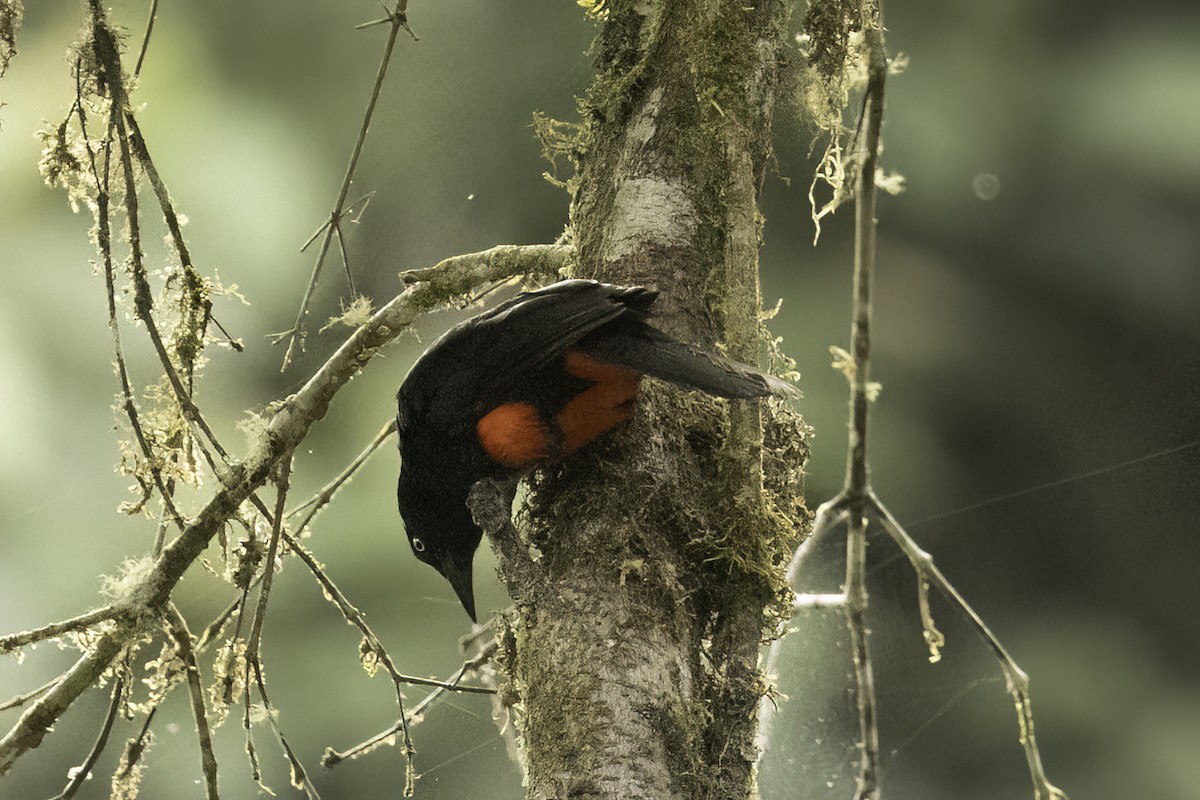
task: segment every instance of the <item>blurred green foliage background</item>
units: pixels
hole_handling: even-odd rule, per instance
[[[1200,74],[1195,65],[1200,13],[1194,3],[906,2],[886,7],[889,48],[912,62],[889,86],[884,163],[907,176],[907,192],[881,200],[875,377],[884,384],[873,425],[873,485],[1032,674],[1039,733],[1050,777],[1075,798],[1200,799],[1199,448],[1200,401]],[[258,4],[163,2],[135,99],[149,146],[181,212],[198,268],[240,288],[250,305],[218,300],[215,316],[248,346],[244,354],[215,349],[197,400],[236,452],[242,415],[290,392],[343,338],[344,328],[311,338],[307,354],[284,375],[266,334],[290,327],[313,259],[297,250],[332,207],[382,49],[384,29],[352,29],[380,12],[376,2]],[[100,577],[148,548],[154,525],[115,513],[128,482],[114,473],[120,435],[102,279],[92,274],[89,220],[40,183],[36,131],[64,115],[75,92],[65,53],[81,27],[81,3],[29,2],[14,62],[0,89],[0,630],[10,632],[72,615],[94,604]],[[567,195],[549,184],[529,124],[535,109],[568,120],[588,77],[592,25],[570,0],[529,3],[444,0],[409,7],[418,42],[401,39],[352,196],[376,193],[348,243],[357,282],[379,303],[398,292],[396,272],[492,244],[553,241],[564,225]],[[891,796],[993,799],[1030,796],[1012,711],[989,653],[941,604],[934,609],[950,640],[943,664],[925,664],[911,578],[885,539],[872,538],[872,581],[886,792]],[[844,455],[845,381],[829,368],[828,346],[848,340],[850,212],[834,216],[814,249],[806,199],[812,135],[794,109],[779,109],[777,170],[765,187],[764,302],[785,301],[773,327],[803,371],[801,411],[815,428],[809,502],[813,507],[840,488]],[[357,664],[357,637],[295,563],[278,580],[265,632],[266,664],[281,723],[327,799],[399,796],[403,763],[390,749],[323,773],[315,764],[326,745],[342,749],[389,725],[395,715],[386,678],[368,679]],[[397,459],[391,447],[379,454],[320,519],[310,544],[409,673],[449,675],[466,621],[445,584],[407,555],[393,501]],[[788,644],[777,738],[762,775],[765,798],[846,797],[852,780],[854,732],[841,618],[815,614],[799,618]],[[459,697],[438,706],[416,730],[420,797],[520,798],[522,789],[483,698]],[[318,488],[354,456],[389,417],[395,388],[423,345],[461,314],[443,313],[391,348],[344,391],[297,458],[294,497]],[[107,698],[92,691],[0,785],[2,799],[54,795],[93,741]],[[143,797],[200,796],[193,726],[182,695],[160,717]],[[71,652],[42,645],[20,664],[0,659],[0,700],[42,684],[74,659]],[[183,582],[179,602],[196,629],[232,599],[230,587],[197,569]],[[217,736],[226,796],[252,796],[237,720]],[[335,314],[345,283],[332,261],[314,303],[313,323]],[[117,1],[112,10],[137,50],[149,3]],[[269,782],[287,795],[285,766],[263,727],[257,732]],[[103,797],[125,727],[80,797]],[[131,325],[124,337],[143,383],[154,375],[150,354]],[[800,589],[834,589],[837,553],[832,550]],[[477,570],[481,610],[504,606],[485,561]],[[1047,483],[1053,487],[976,508],[977,503]]]

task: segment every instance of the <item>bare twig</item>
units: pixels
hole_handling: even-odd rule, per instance
[[[61,679],[58,676],[40,687],[29,692],[17,695],[0,704],[0,711],[4,711],[15,708],[19,708],[29,701],[41,696],[52,688]]]
[[[312,556],[296,539],[283,531],[283,537],[285,542],[303,561],[323,588],[323,595],[337,606],[348,623],[359,629],[363,636],[363,641],[360,647],[360,659],[364,667],[370,672],[381,665],[393,680],[398,710],[398,731],[402,736],[406,780],[405,785],[405,796],[411,796],[414,787],[416,774],[412,763],[415,752],[408,723],[409,717],[405,710],[402,687],[407,684],[428,685],[453,691],[492,694],[493,690],[482,687],[451,685],[445,682],[411,676],[399,672],[385,647],[368,625],[362,612],[352,605]]]
[[[144,58],[146,54],[153,29],[159,4],[159,0],[151,0],[151,4],[148,17],[147,24],[133,74],[135,78],[140,75],[141,70]]]
[[[485,664],[493,658],[498,648],[498,641],[493,639],[481,649],[477,655],[463,662],[457,671],[415,705],[408,716],[408,725],[414,725],[418,723],[427,709],[447,692],[461,690],[460,682],[469,674],[476,672]],[[366,754],[380,745],[390,742],[402,729],[401,721],[397,720],[392,726],[362,742],[344,751],[337,751],[329,747],[322,756],[321,765],[326,768],[332,768],[344,761]]]
[[[395,24],[399,23],[413,39],[415,41],[419,41],[419,39],[409,26],[407,22],[406,12],[407,0],[400,0],[395,10],[387,12],[387,16],[374,20],[358,24],[354,26],[356,30],[361,30],[380,25],[389,24]]]
[[[112,249],[109,184],[112,128],[110,123],[103,145],[104,159],[103,172],[97,162],[96,155],[90,143],[86,148],[91,173],[96,185],[97,199],[97,245],[102,257],[108,305],[109,327],[112,338],[117,372],[121,385],[122,407],[168,513],[177,526],[182,529],[185,523],[173,502],[172,494],[165,484],[158,461],[144,433],[124,356],[117,313],[115,269]],[[76,63],[77,93],[75,107],[84,141],[88,143],[87,117],[82,104],[81,65]]]
[[[124,680],[119,678],[114,681],[112,689],[110,704],[101,728],[96,740],[83,763],[69,771],[69,779],[67,785],[60,794],[55,796],[52,800],[68,800],[73,797],[83,784],[88,779],[92,769],[105,748],[120,706],[124,689]]]
[[[852,508],[847,536],[846,596],[845,611],[850,634],[852,660],[854,665],[859,728],[860,764],[855,796],[855,800],[874,800],[879,797],[879,742],[877,710],[872,662],[869,645],[869,630],[866,620],[868,597],[865,584],[865,567],[866,549],[865,532],[867,521],[861,504],[855,503]]]
[[[243,716],[242,720],[245,743],[244,747],[248,760],[252,780],[259,786],[261,791],[271,796],[275,796],[275,792],[264,782],[255,744],[254,744],[251,693],[251,682],[247,680],[243,682],[242,691]],[[246,662],[248,670],[250,662]],[[227,684],[226,691],[230,688]]]
[[[254,777],[264,789],[253,744],[250,693],[250,685],[256,685],[269,721],[283,750],[291,765],[293,786],[304,789],[309,798],[318,798],[303,768],[283,734],[272,711],[263,677],[259,648],[280,540],[284,533],[284,511],[289,484],[291,459],[287,458],[279,464],[275,478],[277,489],[276,506],[271,516],[272,530],[267,554],[263,562],[261,585],[259,596],[245,653],[243,657],[245,671],[244,682],[244,726],[246,734],[246,747]],[[242,609],[245,609],[246,592],[242,597]],[[228,694],[230,686],[228,680],[225,688]]]
[[[272,517],[272,529],[266,557],[263,564],[262,581],[258,602],[253,621],[245,658],[247,665],[258,662],[260,640],[275,569],[281,535],[283,533],[284,513],[290,478],[291,458],[284,458],[279,465],[276,478],[277,492],[275,511]]]
[[[0,655],[6,654],[23,646],[89,628],[117,616],[121,611],[116,605],[109,605],[69,619],[26,631],[0,637]]]
[[[167,623],[176,642],[179,655],[184,664],[194,718],[196,723],[202,770],[205,776],[206,796],[209,800],[218,800],[217,761],[213,749],[211,735],[208,724],[203,689],[192,643],[192,635],[182,615],[173,603],[168,606]]]
[[[865,93],[855,203],[855,237],[851,350],[853,361],[850,371],[850,426],[845,490],[849,515],[846,564],[846,610],[855,673],[859,728],[860,761],[855,800],[874,800],[879,797],[879,737],[874,680],[866,618],[868,595],[866,587],[866,506],[869,489],[867,450],[870,395],[870,327],[872,311],[871,291],[876,258],[875,175],[877,169],[887,67],[877,3],[867,0],[864,4],[864,35],[867,45],[868,81]]]
[[[352,478],[355,473],[383,443],[396,432],[396,422],[394,418],[386,423],[362,452],[338,475],[302,504],[287,513],[289,518],[308,508],[308,512],[296,529],[298,535],[303,532],[312,520],[333,498],[339,489]]]
[[[403,29],[411,33],[406,16],[407,0],[399,0],[394,11],[390,12],[387,19],[391,26],[371,94],[339,193],[324,229],[322,244],[305,290],[293,328],[274,337],[276,342],[287,340],[288,344],[280,371],[286,370],[291,363],[296,346],[303,350],[305,335],[304,321],[325,260],[334,236],[341,238],[340,221],[347,211],[346,202],[388,69],[399,32]],[[349,279],[350,271],[347,263],[346,272]],[[353,283],[351,279],[350,288],[353,294]]]
[[[1023,671],[983,620],[945,577],[934,563],[931,555],[920,548],[876,496],[872,492],[870,499],[872,509],[879,517],[885,528],[909,559],[921,582],[931,583],[959,611],[992,651],[1005,677],[1007,689],[1015,703],[1019,729],[1019,738],[1025,752],[1034,788],[1035,800],[1066,800],[1066,794],[1049,782],[1045,773],[1035,736],[1028,675]]]
[[[202,650],[215,640],[233,615],[241,607],[244,597],[240,593],[202,632],[197,641],[196,650]],[[256,581],[261,581],[261,572]]]
[[[919,548],[875,495],[869,486],[867,452],[868,415],[873,387],[869,380],[870,351],[871,285],[875,262],[875,190],[887,63],[877,0],[863,1],[863,33],[866,46],[868,83],[856,138],[860,150],[857,168],[853,327],[851,354],[840,354],[837,366],[842,368],[851,384],[850,429],[845,488],[840,494],[820,507],[811,537],[798,549],[787,574],[794,586],[798,570],[821,536],[848,516],[846,581],[844,600],[850,631],[858,697],[861,758],[855,800],[878,799],[879,748],[872,673],[865,616],[868,601],[865,585],[865,532],[868,515],[877,516],[910,561],[917,574],[919,612],[931,661],[938,661],[945,638],[934,624],[928,593],[931,585],[939,590],[967,619],[997,657],[1016,707],[1020,736],[1032,778],[1036,800],[1066,800],[1065,794],[1047,781],[1034,735],[1028,678],[983,621],[939,571],[929,554]],[[843,596],[814,594],[797,597],[796,608],[838,605]],[[769,665],[778,657],[778,642],[772,648]],[[760,743],[765,741],[766,727],[760,727]]]
[[[369,627],[362,612],[355,607],[328,576],[314,557],[295,537],[284,531],[282,537],[288,548],[300,558],[317,580],[328,600],[336,606],[348,623],[359,629],[372,653],[379,657],[379,662],[398,685],[403,684],[421,685],[445,688],[464,693],[493,694],[493,690],[484,687],[468,686],[449,686],[443,681],[404,674],[397,670],[379,639]]]
[[[256,686],[263,703],[266,719],[270,725],[290,765],[291,771],[291,785],[298,789],[302,789],[310,800],[320,800],[319,795],[309,779],[301,762],[288,742],[279,725],[277,716],[270,702],[262,672],[260,660],[256,659],[251,662]],[[249,703],[247,698],[247,714],[249,714]],[[257,772],[257,763],[254,768]]]

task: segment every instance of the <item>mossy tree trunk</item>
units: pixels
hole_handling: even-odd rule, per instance
[[[745,798],[754,794],[755,712],[766,687],[757,656],[788,607],[782,571],[804,528],[801,479],[805,448],[802,423],[774,401],[722,401],[646,382],[637,417],[621,431],[555,470],[534,477],[520,528],[538,557],[520,567],[502,553],[501,571],[517,603],[507,625],[504,652],[530,798]],[[787,32],[785,3],[774,0],[727,2],[715,0],[612,1],[596,46],[597,74],[584,102],[571,223],[582,276],[659,288],[658,324],[679,338],[725,349],[732,357],[756,362],[761,349],[757,260],[761,220],[756,202],[770,156],[770,122],[779,86]]]

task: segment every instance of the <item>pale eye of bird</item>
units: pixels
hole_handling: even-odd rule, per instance
[[[418,538],[414,538],[411,540],[411,544],[414,551],[418,553],[424,552],[426,548],[424,542]]]

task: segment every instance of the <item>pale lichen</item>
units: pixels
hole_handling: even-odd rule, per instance
[[[0,76],[4,75],[12,58],[16,55],[16,35],[23,18],[23,4],[18,0],[0,0]]]

